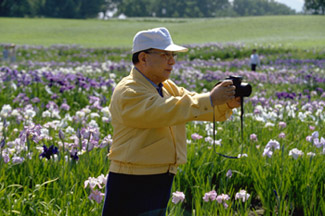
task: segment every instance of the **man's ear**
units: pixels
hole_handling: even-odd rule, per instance
[[[146,62],[147,58],[146,60],[147,56],[145,52],[141,52],[138,56],[139,62],[142,63],[146,63]]]

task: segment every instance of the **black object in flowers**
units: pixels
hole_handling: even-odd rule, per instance
[[[79,160],[79,158],[77,154],[77,150],[75,153],[70,153],[71,158],[75,160]]]
[[[45,144],[44,146],[43,144],[43,151],[39,156],[43,158],[45,157],[49,160],[51,156],[58,153],[58,148],[53,145],[51,145],[48,149]]]

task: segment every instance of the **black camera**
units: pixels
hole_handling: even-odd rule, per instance
[[[241,111],[240,119],[241,121],[241,138],[243,143],[244,141],[244,135],[243,137],[244,131],[243,129],[244,125],[244,97],[248,97],[250,96],[252,91],[252,87],[250,84],[246,83],[242,83],[242,79],[244,79],[240,76],[230,76],[225,79],[226,80],[232,80],[234,86],[236,87],[235,92],[235,97],[240,97]],[[215,117],[214,108],[213,110],[213,132],[214,142],[215,140]],[[224,157],[233,159],[237,159],[238,157],[225,155],[217,152],[216,153]],[[222,82],[218,82],[215,86],[216,86]],[[243,153],[243,144],[241,152]]]
[[[249,97],[251,95],[252,89],[251,85],[247,83],[242,83],[242,77],[240,76],[230,76],[225,80],[232,80],[233,82],[233,84],[236,88],[235,93],[235,97]]]

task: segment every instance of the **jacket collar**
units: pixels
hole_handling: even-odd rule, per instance
[[[136,82],[140,83],[148,87],[149,86],[153,87],[155,90],[157,85],[156,85],[148,80],[148,78],[146,78],[143,74],[142,75],[140,71],[134,67],[133,67],[130,74]]]
[[[137,68],[133,67],[132,68],[130,74],[131,77],[138,83],[145,86],[145,87],[149,88],[154,91],[157,92],[157,85],[151,82],[142,74],[141,73]],[[162,88],[164,86],[165,88],[164,82],[160,84],[162,89],[162,92],[165,92],[164,89],[166,90],[168,89]],[[164,95],[167,93],[161,93]]]

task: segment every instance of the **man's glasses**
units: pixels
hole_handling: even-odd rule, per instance
[[[176,59],[177,57],[177,53],[173,52],[167,52],[151,51],[146,51],[146,53],[153,54],[158,54],[162,56],[164,58],[165,58],[166,61],[168,61],[172,58]]]

